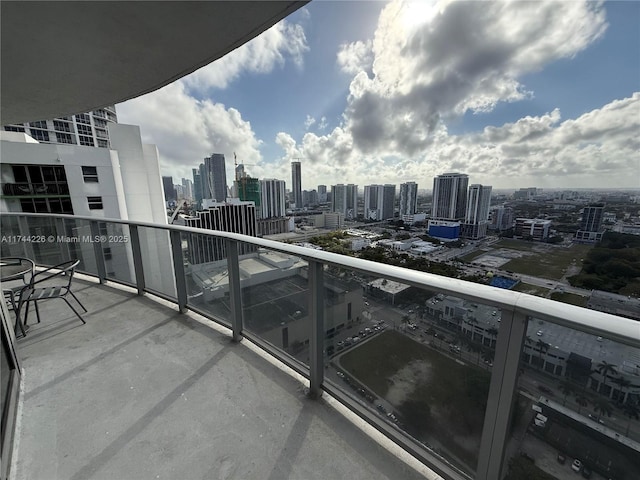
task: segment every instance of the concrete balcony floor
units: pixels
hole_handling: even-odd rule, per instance
[[[176,306],[128,290],[75,279],[73,290],[88,309],[84,326],[61,299],[40,303],[42,323],[37,324],[32,310],[28,336],[17,341],[24,374],[11,478],[18,480],[87,479],[394,479],[440,478],[410,458],[405,462],[396,447],[377,443],[357,425],[341,414],[333,399],[309,400],[304,394],[304,383],[246,341],[234,344],[226,330],[194,314],[178,314]]]

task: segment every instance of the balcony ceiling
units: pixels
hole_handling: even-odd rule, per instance
[[[304,1],[212,1],[56,2],[4,1],[0,2],[1,32],[1,64],[0,121],[2,125],[52,118],[87,111],[121,102],[158,89],[221,57],[250,40],[308,2]]]

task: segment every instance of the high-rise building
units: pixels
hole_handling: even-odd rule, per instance
[[[474,184],[469,187],[468,193],[467,206],[464,221],[462,225],[462,235],[466,238],[476,240],[485,237],[487,231],[492,187],[478,184]]]
[[[303,204],[302,194],[301,177],[301,162],[291,162],[292,176],[292,200],[295,205],[295,208],[302,208]]]
[[[240,200],[253,202],[256,207],[256,211],[259,212],[261,203],[261,191],[259,179],[248,176],[247,174],[237,179],[234,183],[234,189],[237,195]]]
[[[394,217],[395,191],[395,185],[385,184],[387,185],[371,185],[365,186],[364,193],[364,213],[365,219],[372,220],[385,220]]]
[[[417,193],[418,187],[415,182],[407,182],[400,185],[400,196],[399,211],[400,219],[404,215],[414,215],[417,211]]]
[[[237,199],[230,199],[226,202],[212,202],[205,211],[197,211],[195,216],[186,219],[186,226],[214,230],[237,233],[253,236],[257,236],[256,210],[253,202],[244,202]],[[192,264],[206,263],[221,260],[226,257],[226,249],[224,239],[196,234],[188,236],[187,242],[189,254],[189,259]],[[239,254],[245,254],[255,250],[254,246],[243,243],[238,243]]]
[[[303,190],[302,195],[303,201],[302,199],[303,207],[317,206],[318,202],[318,195],[316,190],[306,191],[308,190]]]
[[[193,198],[197,205],[197,208],[200,208],[203,197],[202,192],[203,194],[202,185],[202,180],[200,172],[200,168],[192,168],[193,182]]]
[[[433,191],[432,210],[431,219],[453,221],[461,221],[465,218],[467,199],[468,175],[459,173],[448,173],[434,177]]]
[[[320,203],[324,203],[328,201],[327,194],[327,186],[325,185],[318,185],[317,187],[318,201]]]
[[[345,219],[353,219],[357,218],[357,200],[358,189],[357,185],[351,184],[346,185],[342,184],[338,184],[331,187],[332,206],[332,211],[335,212],[342,213]]]
[[[225,159],[224,154],[216,153],[212,153],[210,157],[206,157],[203,164],[200,164],[200,177],[203,199],[211,199],[220,202],[224,202],[227,197],[227,185]]]
[[[92,111],[48,120],[34,121],[22,124],[12,124],[4,126],[5,131],[25,133],[29,135],[40,143],[46,143],[91,146],[106,148],[111,148],[108,125],[117,123],[117,117],[114,105]]]
[[[514,217],[513,209],[510,207],[506,207],[501,205],[497,206],[491,207],[490,212],[490,221],[489,228],[496,230],[502,231],[507,230],[513,227]]]
[[[260,218],[267,219],[267,218],[284,217],[286,213],[286,202],[285,183],[283,180],[271,179],[260,180],[260,192],[261,196],[260,211]]]
[[[174,186],[172,176],[162,176],[163,189],[166,202],[176,202],[177,198],[176,190]]]
[[[579,230],[575,233],[575,240],[580,243],[595,243],[600,241],[604,235],[604,231],[602,227],[602,223],[604,214],[604,204],[599,203],[597,204],[592,204],[584,207],[582,213],[582,217]]]
[[[194,196],[193,195],[193,183],[190,179],[182,178],[181,182],[185,199],[189,200],[189,201],[193,200]]]

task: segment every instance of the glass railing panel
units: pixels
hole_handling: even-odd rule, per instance
[[[58,236],[58,243],[60,248],[66,256],[68,260],[80,260],[77,271],[97,276],[98,274],[94,244],[95,239],[89,221],[74,219],[60,219],[61,226],[61,235]]]
[[[27,257],[26,243],[21,241],[20,234],[21,236],[18,217],[14,216],[4,216],[0,216],[0,235],[1,239],[0,246],[0,257]]]
[[[176,293],[175,276],[169,231],[164,229],[148,227],[138,227],[138,232],[140,240],[140,246],[145,283],[145,288],[149,291],[159,293],[172,299],[176,299]]]
[[[329,268],[336,280],[333,284],[336,303],[344,308],[335,308],[336,315],[327,317],[325,342],[327,376],[358,402],[374,411],[384,421],[394,426],[426,447],[435,455],[462,472],[473,475],[477,465],[500,316],[500,311],[493,307],[439,294],[381,277],[367,275],[342,268]]]
[[[637,478],[640,470],[640,349],[621,344],[603,336],[596,336],[533,317],[528,323],[527,332],[522,351],[513,423],[505,457],[505,472],[509,467],[517,469],[519,463],[531,464],[559,479],[581,472],[586,478],[594,471],[594,477],[625,479]]]
[[[211,235],[197,234],[183,234],[181,236],[182,249],[185,268],[185,277],[187,293],[187,303],[189,307],[199,311],[225,325],[230,326],[229,281],[227,266],[227,255],[224,240]]]
[[[241,248],[240,269],[244,325],[244,329],[305,365],[310,364],[311,316],[310,306],[311,294],[308,277],[309,265],[307,261],[299,257],[262,248],[258,249],[245,243]]]
[[[135,284],[135,274],[133,254],[131,246],[131,237],[128,225],[100,222],[100,227],[103,232],[100,236],[99,241],[99,245],[102,250],[104,260],[107,279],[121,282],[129,284]]]

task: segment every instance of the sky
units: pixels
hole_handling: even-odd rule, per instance
[[[139,125],[144,142],[158,145],[162,175],[171,175],[176,185],[213,152],[226,155],[228,184],[233,181],[234,153],[252,177],[284,179],[291,188],[291,161],[301,161],[303,190],[341,183],[370,184],[416,182],[420,189],[432,189],[433,177],[446,172],[467,173],[471,181],[504,190],[533,186],[544,188],[640,188],[640,1],[560,1],[334,1],[314,0],[259,36],[220,59],[163,88],[116,106],[119,123]]]

